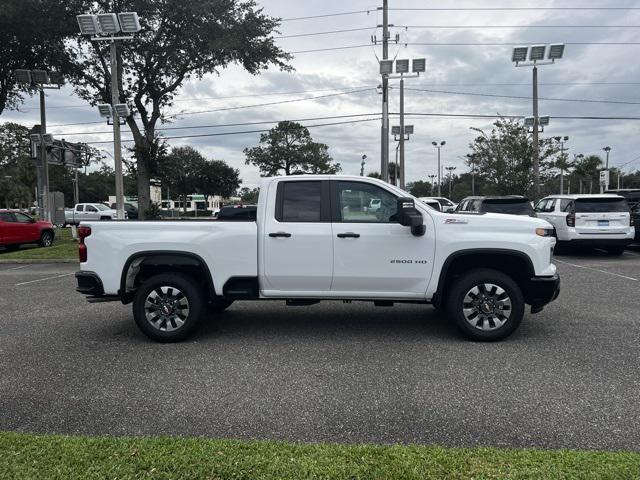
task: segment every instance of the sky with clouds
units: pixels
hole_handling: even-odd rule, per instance
[[[540,115],[551,115],[551,123],[543,135],[569,135],[569,153],[601,154],[604,145],[611,145],[611,165],[625,165],[626,172],[640,168],[638,141],[640,120],[585,120],[552,118],[580,116],[640,117],[640,63],[633,60],[640,52],[640,2],[627,0],[484,1],[450,0],[446,3],[414,0],[389,0],[393,39],[398,32],[401,44],[389,46],[390,56],[398,58],[427,58],[427,74],[406,81],[405,106],[408,113],[531,115],[531,101],[526,98],[507,98],[473,95],[468,93],[526,97],[531,97],[531,68],[515,68],[511,60],[512,46],[566,42],[565,57],[555,64],[539,67]],[[294,54],[292,73],[269,70],[255,77],[234,66],[200,80],[185,83],[170,113],[184,113],[173,120],[169,127],[189,127],[380,113],[381,100],[375,88],[380,82],[377,59],[381,57],[381,47],[370,46],[372,34],[380,40],[382,18],[376,4],[365,0],[261,0],[260,4],[268,14],[284,19],[277,42],[289,53],[353,45],[361,47]],[[406,145],[406,182],[423,179],[436,172],[436,151],[430,142],[447,140],[442,152],[444,165],[457,166],[457,173],[467,170],[461,157],[468,153],[468,144],[475,136],[470,127],[490,128],[492,119],[421,116],[408,116],[406,123],[415,125],[415,133]],[[379,171],[380,147],[380,120],[310,128],[314,140],[328,144],[333,158],[342,164],[344,174],[359,174],[362,154],[368,155],[365,172]],[[107,142],[113,139],[106,124],[55,126],[61,124],[99,121],[97,111],[73,95],[70,86],[58,91],[47,91],[47,129],[57,137],[72,141]],[[210,158],[223,159],[242,173],[243,185],[254,187],[260,182],[257,168],[245,165],[242,149],[258,144],[260,132],[169,140],[170,146],[193,145]],[[166,137],[267,129],[273,124],[165,130]],[[36,97],[28,100],[18,112],[4,111],[1,121],[15,121],[28,125],[40,122]],[[633,7],[637,10],[452,10],[467,7]],[[397,112],[399,94],[396,81],[391,81],[390,112]],[[347,15],[301,20],[293,18],[360,10],[370,11]],[[304,120],[304,125],[349,121],[349,117],[330,120]],[[355,31],[308,36],[293,35],[351,29]],[[450,10],[410,11],[401,8],[441,8]],[[96,145],[112,152],[112,145],[105,143]],[[394,156],[395,144],[391,138],[389,155]],[[437,26],[464,26],[468,28],[433,28]],[[587,102],[583,100],[609,101],[626,103]],[[188,113],[203,110],[218,110],[199,114]],[[311,97],[324,97],[299,101],[292,101]],[[582,101],[560,101],[551,99],[569,99]]]

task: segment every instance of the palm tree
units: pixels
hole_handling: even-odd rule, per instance
[[[586,177],[589,179],[589,193],[593,193],[593,183],[594,177],[597,177],[599,171],[603,164],[602,159],[597,155],[590,155],[586,156],[576,155],[574,160],[575,168],[574,172],[580,177],[580,189],[582,194],[582,179]]]

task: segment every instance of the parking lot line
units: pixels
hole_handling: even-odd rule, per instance
[[[560,260],[556,258],[552,261],[579,268],[595,271],[615,276],[634,281],[640,281],[640,280],[636,278],[623,275],[595,268],[574,264]]]
[[[20,286],[38,282],[59,278],[71,275],[72,275],[76,272],[72,272],[64,274],[38,279],[29,281],[15,284],[15,286]]]
[[[27,264],[25,265],[18,266],[16,267],[9,268],[6,270],[16,270],[26,268],[32,266],[32,264]]]

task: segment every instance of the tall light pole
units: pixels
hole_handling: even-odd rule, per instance
[[[39,133],[41,137],[37,144],[41,145],[39,164],[37,169],[38,177],[38,204],[40,217],[50,221],[51,213],[49,207],[49,181],[47,151],[44,139],[43,139],[46,134],[46,122],[45,89],[60,89],[64,82],[62,75],[58,72],[52,72],[44,70],[31,70],[19,69],[14,71],[16,82],[34,87],[39,88],[40,112],[41,121]]]
[[[431,179],[431,194],[433,197],[433,192],[435,185],[434,181],[437,176],[438,175],[432,174],[427,176]]]
[[[457,167],[453,166],[445,167],[445,168],[449,173],[449,198],[451,198],[452,192],[452,174],[454,170],[456,170]]]
[[[601,184],[601,192],[599,193],[603,193],[603,189],[610,189],[609,188],[609,155],[611,150],[611,146],[607,146],[602,149],[606,152],[606,156],[605,171],[607,172],[605,178],[605,183],[604,188]]]
[[[382,88],[382,114],[381,137],[381,178],[388,183],[389,177],[389,130],[388,89],[388,73],[382,72],[382,62],[381,62]],[[388,0],[383,0],[382,12],[383,14],[383,37],[382,41],[383,49],[383,61],[388,60],[389,25],[388,18]]]
[[[554,139],[560,143],[560,150],[561,152],[559,165],[560,167],[560,194],[562,195],[564,192],[564,187],[563,183],[564,177],[564,169],[566,165],[566,161],[564,144],[569,140],[569,136],[559,137],[559,136]]]
[[[437,169],[438,181],[438,196],[441,196],[441,149],[446,143],[446,141],[441,141],[438,145],[438,142],[434,141],[433,140],[432,144],[437,150],[438,151],[437,158],[437,165],[438,171]]]
[[[539,200],[540,194],[539,141],[539,133],[538,90],[538,73],[537,69],[538,65],[554,64],[556,60],[563,58],[564,48],[564,44],[551,44],[549,47],[547,62],[543,61],[545,57],[546,45],[538,45],[517,47],[513,48],[512,59],[516,67],[533,66],[532,94],[533,106],[533,156],[532,160],[534,189],[534,203]],[[524,63],[527,59],[527,53],[529,53],[529,63]]]
[[[95,41],[110,41],[111,93],[111,116],[113,120],[114,150],[115,188],[117,219],[125,219],[123,176],[120,125],[120,116],[124,120],[129,114],[126,104],[120,104],[117,41],[134,38],[130,36],[116,36],[117,33],[136,33],[141,30],[138,16],[136,12],[123,12],[118,14],[112,13],[90,14],[76,15],[81,34],[94,35],[90,40]],[[104,116],[104,108],[100,113]]]
[[[362,159],[361,163],[360,176],[364,176],[364,173],[365,161],[367,157],[366,153],[365,155],[362,155],[361,159]]]

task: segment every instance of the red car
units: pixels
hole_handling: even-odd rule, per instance
[[[10,249],[14,249],[23,244],[35,243],[42,247],[48,247],[52,245],[54,238],[54,228],[52,223],[47,221],[39,221],[21,212],[12,210],[0,209],[0,246]]]

